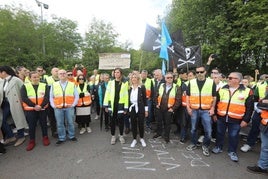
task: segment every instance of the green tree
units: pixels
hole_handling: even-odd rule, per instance
[[[98,67],[98,59],[99,59],[98,55],[99,53],[118,52],[117,43],[118,34],[115,30],[113,26],[110,22],[107,23],[102,20],[98,20],[94,17],[92,20],[92,22],[89,27],[88,31],[85,35],[85,46],[83,49],[83,63],[85,63],[89,68],[93,69]]]

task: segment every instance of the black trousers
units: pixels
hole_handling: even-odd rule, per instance
[[[111,135],[114,136],[115,134],[115,129],[117,124],[119,127],[119,131],[120,135],[123,135],[124,127],[124,118],[125,114],[121,114],[121,113],[119,114],[114,112],[114,114],[110,116],[111,122]]]
[[[27,120],[29,128],[29,135],[31,140],[34,140],[35,138],[35,133],[38,120],[39,121],[41,128],[43,138],[45,136],[47,136],[47,130],[46,111],[44,110],[40,111],[25,111],[26,120]]]
[[[145,115],[140,113],[136,113],[134,106],[131,110],[130,115],[132,131],[133,139],[136,139],[138,131],[139,131],[140,138],[143,138],[144,136],[144,123]]]
[[[163,129],[164,127],[164,137],[165,139],[169,139],[170,134],[171,126],[173,119],[173,112],[169,112],[166,110],[156,109],[157,119],[156,117],[157,121],[157,133],[158,135],[162,135]]]

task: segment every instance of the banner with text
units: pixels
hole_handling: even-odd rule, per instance
[[[108,70],[118,68],[127,69],[125,68],[130,68],[130,58],[132,56],[128,53],[100,53],[99,56],[99,69]]]

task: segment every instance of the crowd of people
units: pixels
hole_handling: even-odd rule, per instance
[[[36,144],[36,128],[39,120],[42,134],[42,141],[44,146],[50,145],[48,126],[49,123],[51,131],[51,136],[57,139],[56,145],[62,145],[67,140],[77,142],[75,122],[77,124],[80,135],[93,132],[90,126],[92,112],[96,114],[94,118],[104,120],[105,130],[111,133],[110,145],[115,145],[118,139],[121,144],[126,143],[124,136],[131,131],[133,140],[129,144],[131,148],[135,147],[139,141],[142,147],[146,147],[146,135],[152,133],[154,139],[163,138],[164,142],[169,143],[172,124],[176,125],[175,135],[179,137],[180,142],[183,146],[189,140],[186,150],[191,151],[200,147],[204,156],[210,156],[211,152],[215,154],[222,153],[226,131],[228,139],[228,147],[227,152],[230,159],[236,163],[239,159],[237,153],[241,129],[251,124],[251,128],[245,144],[239,149],[243,152],[249,152],[254,146],[260,134],[262,140],[260,155],[257,165],[248,167],[248,172],[268,174],[268,74],[259,75],[258,82],[248,75],[243,75],[239,72],[231,72],[226,76],[217,68],[212,69],[209,75],[210,63],[214,60],[211,54],[205,67],[200,65],[191,71],[181,69],[177,72],[168,72],[164,75],[160,69],[153,70],[153,76],[146,70],[130,72],[126,77],[120,68],[113,69],[112,74],[104,73],[99,74],[96,69],[89,76],[86,69],[83,65],[76,65],[72,70],[60,69],[53,66],[50,76],[46,75],[45,70],[40,65],[32,72],[21,66],[14,69],[8,66],[0,66],[0,101],[1,105],[0,114],[1,129],[0,134],[0,153],[5,153],[7,145],[19,146],[26,141],[25,134],[29,133],[29,140],[26,150],[29,151],[33,150]],[[120,129],[116,137],[116,126]],[[210,142],[216,142],[213,147]],[[17,131],[17,136],[14,132],[15,127]]]

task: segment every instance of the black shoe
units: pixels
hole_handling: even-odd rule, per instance
[[[187,139],[182,138],[184,139],[180,139],[180,143],[183,144],[185,144],[186,140]]]
[[[55,132],[53,132],[52,135],[53,138],[58,138],[58,134]]]
[[[0,154],[2,154],[6,153],[6,148],[5,150],[4,143],[3,145],[0,141]]]
[[[76,137],[73,138],[69,140],[72,140],[70,141],[77,142],[78,141]]]
[[[153,136],[154,139],[159,138],[161,138],[161,135],[157,134]]]
[[[125,129],[125,134],[129,134],[130,133],[130,129],[128,128]]]
[[[169,138],[165,138],[165,142],[168,143],[170,142],[170,139]]]
[[[56,145],[60,145],[64,143],[64,141],[61,141],[59,139],[56,143]]]
[[[249,166],[247,167],[247,171],[248,171],[255,174],[259,174],[268,175],[268,170],[261,169],[260,167],[255,165],[256,166]]]

